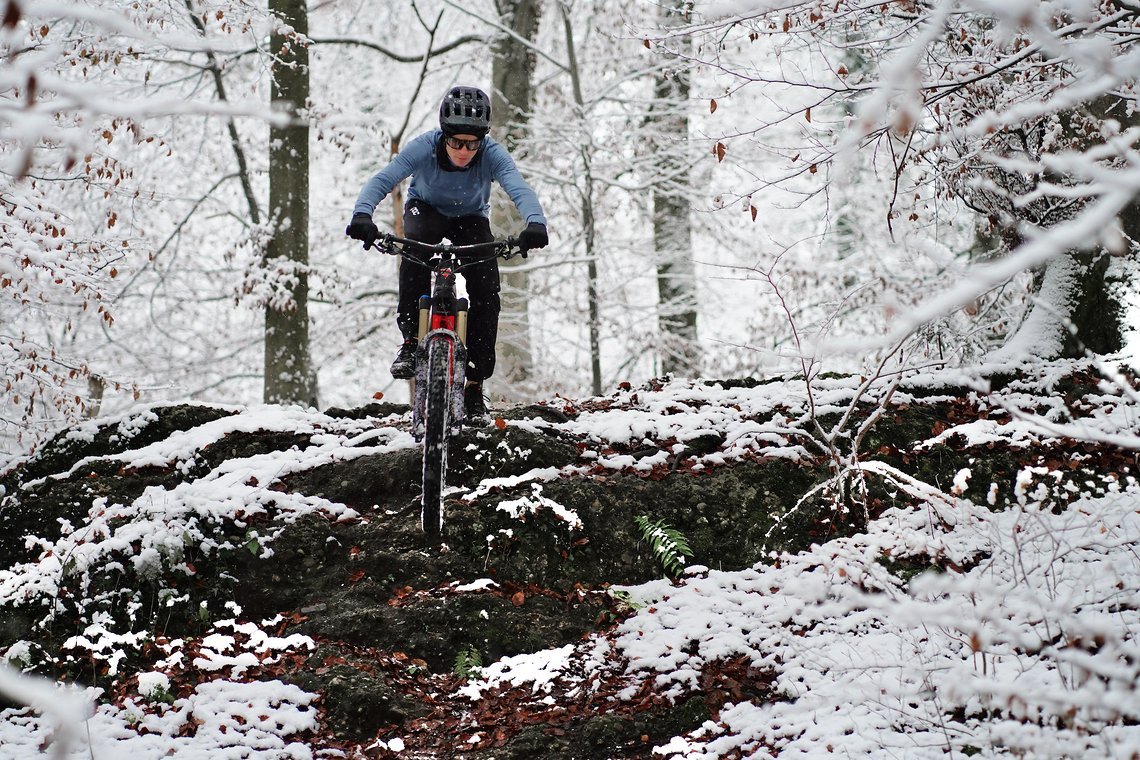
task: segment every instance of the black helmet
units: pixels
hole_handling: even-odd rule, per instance
[[[451,89],[443,98],[440,108],[440,128],[447,134],[472,134],[478,137],[483,137],[488,133],[491,123],[491,103],[489,97],[482,90],[472,87],[459,86]]]

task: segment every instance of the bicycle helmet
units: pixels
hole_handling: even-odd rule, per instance
[[[457,86],[448,91],[440,105],[440,126],[445,134],[471,134],[481,138],[488,133],[491,123],[491,103],[489,97],[481,90],[473,87]]]

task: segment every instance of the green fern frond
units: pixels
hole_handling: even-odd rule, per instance
[[[454,672],[462,678],[469,679],[478,676],[482,667],[482,657],[478,650],[471,644],[457,652],[454,665]]]
[[[687,558],[692,557],[692,552],[684,535],[670,526],[662,518],[652,522],[645,514],[634,519],[646,542],[668,576],[675,578],[679,576],[683,570]]]

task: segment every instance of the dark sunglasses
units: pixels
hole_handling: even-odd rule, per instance
[[[474,151],[478,150],[482,143],[482,139],[465,140],[452,136],[446,136],[445,141],[448,146],[456,150],[465,149],[469,151]]]

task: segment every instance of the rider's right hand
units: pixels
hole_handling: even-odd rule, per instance
[[[349,224],[346,229],[346,235],[354,239],[359,240],[364,242],[365,247],[369,247],[379,236],[379,231],[369,214],[362,212],[357,212],[353,216]]]

